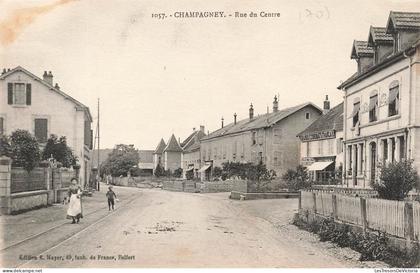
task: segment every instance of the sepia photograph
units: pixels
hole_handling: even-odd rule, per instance
[[[416,0],[257,0],[210,0],[0,0],[0,267],[3,272],[56,272],[60,269],[95,270],[210,269],[214,271],[230,269],[273,269],[281,271],[364,270],[371,272],[420,272],[420,2]]]

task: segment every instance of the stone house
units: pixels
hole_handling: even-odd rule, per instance
[[[206,135],[204,131],[204,126],[200,126],[200,130],[193,129],[193,133],[190,134],[187,139],[184,140],[181,144],[182,150],[183,148],[182,160],[183,178],[187,178],[187,173],[190,172],[192,177],[197,178],[199,177],[198,170],[200,169],[201,165],[200,141],[205,135]]]
[[[343,167],[343,102],[334,107],[330,111],[330,103],[327,96],[324,102],[324,114],[297,136],[301,139],[300,150],[301,165],[307,167],[311,180],[318,184],[325,184],[334,183],[334,180],[341,180],[341,175]]]
[[[173,172],[177,169],[181,168],[182,156],[182,149],[179,142],[177,140],[173,134],[172,135],[168,141],[168,143],[164,149],[163,152],[164,163],[164,167],[165,171],[169,170]]]
[[[67,94],[61,90],[57,83],[53,84],[53,74],[45,71],[42,79],[19,66],[13,69],[4,69],[0,77],[0,134],[5,134],[9,135],[14,131],[18,129],[28,130],[36,137],[42,149],[47,141],[48,137],[52,134],[66,137],[68,145],[72,150],[78,161],[81,166],[80,173],[80,183],[83,185],[89,181],[89,176],[91,168],[92,131],[91,129],[92,117],[88,107]]]
[[[300,163],[300,142],[296,135],[301,132],[321,116],[322,110],[312,103],[306,103],[284,109],[278,109],[278,102],[275,96],[273,104],[273,111],[264,115],[254,116],[254,109],[251,103],[249,110],[249,117],[238,121],[235,113],[233,122],[225,126],[222,119],[222,127],[201,139],[201,158],[202,166],[200,170],[202,180],[209,180],[212,168],[216,167],[221,167],[223,162],[247,162],[256,164],[263,163],[270,169],[274,170],[279,177],[290,168],[295,168]]]
[[[343,185],[348,187],[369,188],[372,182],[377,181],[380,174],[380,166],[392,162],[399,161],[403,159],[413,159],[416,168],[420,172],[420,12],[398,12],[390,11],[386,27],[370,27],[367,41],[354,41],[351,53],[351,58],[357,61],[357,72],[338,87],[344,92],[344,168]]]

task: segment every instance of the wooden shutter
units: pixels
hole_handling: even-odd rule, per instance
[[[31,84],[26,84],[26,103],[27,105],[31,105]]]
[[[4,118],[2,117],[0,117],[0,135],[3,135],[4,133]]]
[[[8,104],[11,105],[13,104],[13,83],[8,83]]]
[[[39,142],[43,143],[47,141],[48,137],[48,120],[46,119],[35,119],[35,136]]]
[[[91,132],[91,122],[89,121],[85,121],[84,124],[84,143],[86,146],[90,146]]]
[[[90,138],[89,149],[92,150],[93,148],[93,130],[90,130]]]

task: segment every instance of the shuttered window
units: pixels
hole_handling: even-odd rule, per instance
[[[11,105],[31,105],[31,101],[32,101],[31,97],[32,93],[31,84],[19,83],[8,83],[8,104]]]
[[[3,135],[5,133],[4,130],[4,125],[5,127],[4,122],[4,118],[2,117],[0,117],[0,135]]]
[[[35,136],[38,141],[42,143],[46,142],[48,138],[48,120],[46,119],[38,118],[40,119],[35,119]]]
[[[26,103],[26,87],[24,83],[15,83],[14,86],[14,104],[19,105],[25,105]]]
[[[84,144],[89,147],[91,146],[91,122],[89,121],[85,121],[84,124]]]

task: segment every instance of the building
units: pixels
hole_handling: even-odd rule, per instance
[[[311,180],[318,184],[327,184],[334,183],[339,179],[341,182],[341,177],[343,166],[343,102],[334,107],[330,110],[330,103],[327,96],[324,102],[324,114],[302,132],[298,135],[301,141],[301,145],[300,149],[301,153],[301,165],[307,167]]]
[[[245,119],[237,121],[237,116],[235,113],[233,122],[225,126],[223,118],[221,128],[209,134],[201,139],[201,152],[202,166],[200,170],[202,180],[209,179],[211,175],[211,169],[214,167],[221,167],[223,162],[247,162],[257,164],[260,162],[266,164],[267,168],[275,171],[279,177],[290,168],[295,168],[300,163],[300,141],[296,136],[317,119],[323,111],[312,103],[306,103],[285,109],[279,110],[277,98],[275,96],[273,104],[273,112],[254,117],[254,109],[251,103],[249,110],[249,117]]]
[[[168,141],[168,143],[164,149],[163,151],[164,165],[164,170],[167,171],[169,170],[173,172],[174,171],[180,168],[181,168],[182,157],[182,153],[183,151],[181,147],[179,142],[178,142],[173,134],[172,135]]]
[[[68,145],[76,156],[81,167],[80,176],[80,182],[83,186],[88,181],[91,167],[90,164],[92,144],[92,133],[91,126],[92,118],[88,107],[84,105],[61,90],[57,83],[53,84],[53,74],[45,71],[42,79],[23,68],[19,66],[11,70],[4,70],[0,76],[0,133],[9,135],[14,131],[18,129],[27,130],[33,134],[43,148],[49,136],[53,134],[66,137]]]
[[[204,126],[200,126],[200,130],[193,129],[193,133],[190,134],[187,139],[182,142],[181,145],[183,150],[182,163],[183,174],[183,178],[191,177],[198,178],[199,176],[198,170],[200,169],[201,165],[200,141],[205,135],[204,129],[205,130]]]
[[[391,10],[386,27],[370,27],[367,41],[354,41],[351,53],[351,58],[356,60],[358,69],[356,73],[341,84],[338,88],[344,91],[344,162],[345,170],[343,178],[343,184],[348,187],[369,188],[378,178],[381,165],[408,158],[413,159],[415,167],[420,171],[420,43],[420,13],[395,12]]]
[[[155,174],[156,168],[159,166],[163,168],[165,166],[164,161],[163,153],[166,146],[166,144],[162,137],[156,148],[153,153],[153,166],[154,164],[153,170],[153,174]]]
[[[152,150],[139,150],[139,161],[138,168],[140,169],[141,173],[141,175],[151,175],[153,174],[154,166],[153,155],[154,157],[154,151]]]

